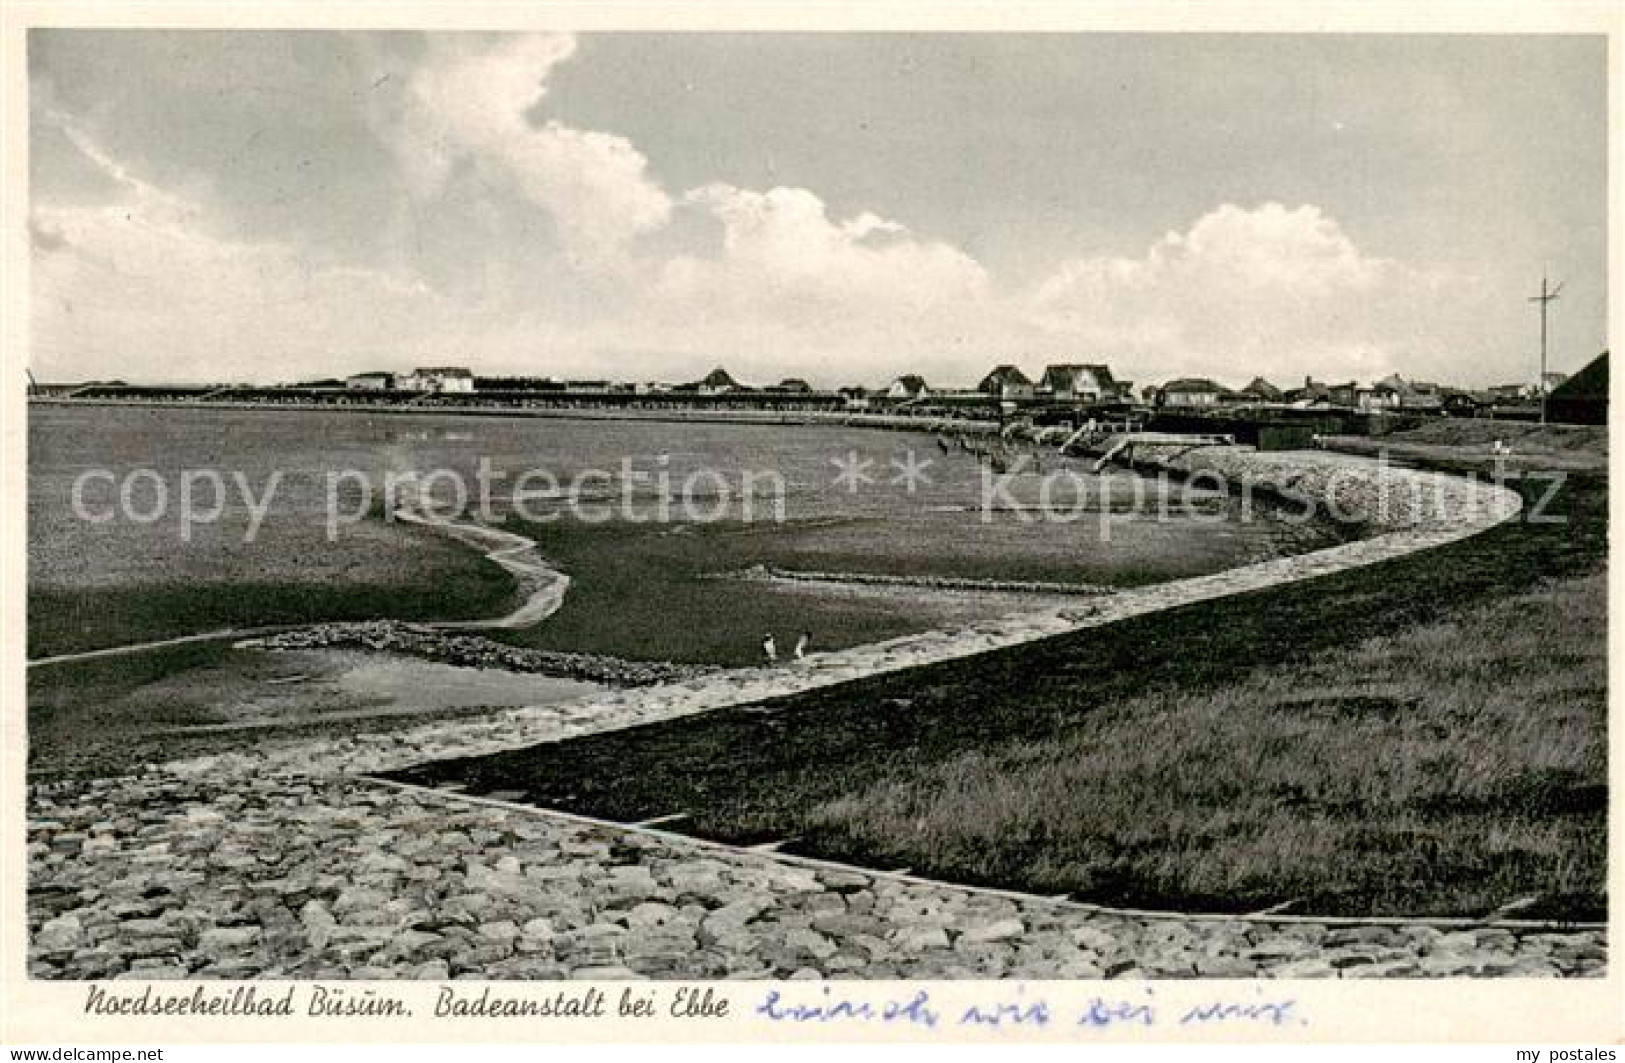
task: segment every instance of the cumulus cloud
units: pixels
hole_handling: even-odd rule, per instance
[[[627,139],[612,134],[575,129],[553,119],[536,126],[528,116],[545,95],[547,74],[576,51],[574,37],[546,35],[504,38],[492,44],[436,38],[425,61],[411,74],[403,99],[380,105],[385,138],[398,155],[417,195],[428,200],[441,191],[454,168],[466,162],[490,176],[511,181],[521,194],[551,217],[566,252],[586,266],[616,261],[634,237],[665,225],[671,212],[671,198],[647,175],[647,160]]]
[[[1236,379],[1288,364],[1307,366],[1326,376],[1369,378],[1397,370],[1415,371],[1418,351],[1426,352],[1439,322],[1452,314],[1439,297],[1452,278],[1362,252],[1336,221],[1311,204],[1291,207],[1269,203],[1250,209],[1226,203],[1197,220],[1184,232],[1168,232],[1141,257],[1082,257],[1067,261],[1037,287],[1028,304],[1033,315],[1057,336],[1072,336],[1098,350],[1132,355],[1160,375],[1200,375]]]
[[[716,183],[693,191],[685,199],[712,214],[722,224],[722,254],[712,260],[680,255],[665,264],[662,293],[670,297],[702,297],[792,311],[794,302],[828,309],[831,303],[910,316],[945,300],[979,300],[987,294],[988,276],[972,258],[941,242],[913,239],[902,225],[868,213],[843,221],[830,220],[824,203],[809,190],[780,187],[761,193]]]

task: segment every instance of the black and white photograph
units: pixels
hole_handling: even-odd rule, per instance
[[[19,30],[7,230],[22,251],[6,367],[10,542],[24,580],[9,601],[7,739],[17,811],[13,994],[59,994],[62,1045],[122,1022],[127,1044],[216,1036],[289,1017],[347,1030],[442,1022],[443,1036],[548,1037],[549,1023],[657,1017],[680,1037],[803,1037],[1384,1036],[1317,1012],[1314,1000],[1360,1000],[1353,979],[1536,994],[1564,979],[1579,1003],[1610,985],[1608,806],[1609,119],[1619,11],[1572,32],[1319,32],[903,27],[428,26],[31,24]],[[1575,1038],[1617,1042],[1621,1015],[1577,1003],[1564,1017]]]

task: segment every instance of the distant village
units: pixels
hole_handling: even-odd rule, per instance
[[[30,397],[56,400],[202,402],[439,407],[444,406],[698,408],[796,412],[865,412],[946,418],[1025,417],[1041,422],[1137,412],[1217,418],[1251,415],[1387,415],[1481,417],[1591,424],[1606,423],[1607,351],[1574,375],[1548,372],[1540,383],[1513,383],[1477,390],[1403,378],[1397,373],[1373,382],[1271,381],[1259,376],[1237,389],[1205,377],[1182,377],[1138,388],[1103,363],[1054,363],[1032,376],[1015,364],[994,365],[972,388],[936,385],[916,374],[903,374],[880,386],[855,385],[820,391],[798,377],[767,384],[744,384],[720,365],[698,381],[678,383],[571,380],[525,376],[480,376],[467,366],[424,366],[407,373],[380,371],[280,385],[143,385],[109,381],[69,384],[30,383]]]

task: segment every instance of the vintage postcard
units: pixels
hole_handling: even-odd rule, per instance
[[[12,1045],[337,1041],[1487,1041],[1608,1046],[1625,1034],[1610,914],[1609,541],[1609,357],[1622,10],[1613,4],[1435,7],[1408,22],[1349,6],[746,7],[17,5],[5,14],[5,1032]]]

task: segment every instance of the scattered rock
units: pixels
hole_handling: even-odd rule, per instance
[[[896,930],[889,939],[903,952],[916,953],[949,948],[950,942],[946,931],[939,927],[913,927]]]
[[[1000,942],[1021,937],[1026,931],[1025,925],[1018,919],[1006,919],[993,923],[964,930],[961,935],[962,939],[974,942]]]

